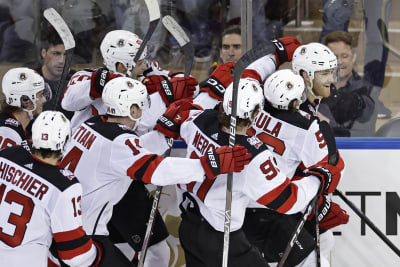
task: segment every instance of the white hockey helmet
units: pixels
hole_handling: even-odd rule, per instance
[[[296,99],[298,100],[298,105],[296,108],[298,109],[300,104],[304,102],[307,98],[307,92],[306,88],[305,83],[302,77],[289,69],[282,69],[284,70],[279,70],[272,74],[267,79],[264,84],[264,95],[267,101],[274,107],[278,109],[284,110],[288,110],[291,102]]]
[[[5,100],[8,105],[18,107],[28,112],[30,112],[36,109],[36,102],[37,98],[36,94],[41,91],[44,90],[51,93],[51,90],[48,86],[44,81],[43,77],[31,69],[23,67],[14,68],[7,71],[2,80],[2,89],[5,96]],[[32,110],[27,110],[26,107],[30,102],[32,102],[34,107]]]
[[[52,151],[59,151],[62,153],[64,152],[66,144],[70,140],[71,132],[70,123],[63,113],[56,111],[43,111],[35,120],[32,126],[32,144],[33,148],[40,149],[48,149]]]
[[[128,77],[119,77],[109,81],[105,86],[102,95],[102,99],[105,106],[107,114],[115,116],[123,117],[128,116],[132,121],[138,122],[140,118],[136,119],[131,116],[131,105],[136,104],[142,111],[146,108],[148,104],[148,96],[146,87],[139,81]]]
[[[104,65],[110,70],[116,72],[116,64],[121,63],[127,69],[127,73],[130,77],[132,71],[135,66],[133,60],[135,56],[138,51],[142,41],[137,35],[131,32],[124,30],[115,30],[107,33],[102,42],[100,46],[100,50],[104,61]],[[146,46],[139,60],[144,60],[147,56],[147,49]]]
[[[292,64],[292,69],[301,75],[301,71],[305,71],[310,78],[311,86],[312,89],[313,85],[314,75],[316,71],[321,71],[325,70],[334,69],[337,73],[337,59],[334,53],[326,46],[322,44],[318,43],[310,43],[305,45],[299,46],[295,51],[293,55]]]
[[[261,86],[259,85],[258,81],[248,78],[240,79],[238,87],[237,104],[237,117],[243,119],[253,119],[250,117],[258,104],[261,111],[264,105],[264,99]],[[226,115],[231,115],[232,109],[233,82],[227,88],[224,94],[223,103],[223,109]]]

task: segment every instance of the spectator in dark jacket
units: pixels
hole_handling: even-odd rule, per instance
[[[353,70],[353,66],[356,60],[356,54],[352,49],[354,44],[352,36],[349,32],[337,31],[328,34],[323,38],[323,43],[331,49],[337,57],[338,61],[338,78],[337,82],[331,85],[331,94],[326,100],[325,98],[320,106],[319,112],[328,119],[327,120],[333,129],[336,136],[373,136],[375,132],[376,116],[374,112],[374,102],[370,96],[372,86],[369,82],[362,78]]]

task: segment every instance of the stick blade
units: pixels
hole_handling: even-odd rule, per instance
[[[56,30],[63,42],[65,47],[65,51],[71,49],[75,47],[75,41],[73,36],[67,25],[63,19],[57,11],[53,8],[49,8],[45,10],[44,11],[44,16],[48,21],[54,28]]]
[[[164,26],[173,36],[177,41],[181,48],[182,47],[186,45],[186,44],[190,42],[190,39],[182,28],[171,15],[167,15],[162,18],[162,22]]]
[[[160,14],[160,10],[158,2],[158,0],[145,0],[145,3],[147,7],[149,14],[149,20],[150,22],[155,20],[159,19],[161,15]]]

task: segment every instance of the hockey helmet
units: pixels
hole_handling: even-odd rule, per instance
[[[295,51],[293,55],[292,64],[292,69],[301,75],[301,71],[305,71],[310,78],[311,88],[313,88],[313,83],[315,72],[327,70],[332,69],[335,71],[334,75],[336,80],[338,76],[337,59],[334,53],[326,46],[322,44],[318,43],[310,43],[305,45],[299,46]]]
[[[37,93],[43,91],[47,101],[51,100],[51,90],[47,83],[45,83],[43,77],[31,69],[23,67],[14,68],[7,71],[2,80],[2,89],[5,96],[5,100],[8,105],[18,107],[28,112],[30,112],[36,109]],[[33,109],[29,110],[27,108],[30,102],[33,104]]]
[[[288,110],[291,102],[294,100],[298,100],[298,106],[295,108],[298,109],[300,104],[304,102],[307,98],[307,92],[306,88],[305,83],[302,77],[289,69],[285,69],[283,70],[279,70],[274,73],[268,77],[264,84],[264,95],[267,101],[274,107],[278,109],[284,110]]]
[[[262,109],[264,104],[264,98],[262,94],[262,89],[258,82],[254,79],[246,78],[239,81],[238,89],[237,102],[237,114],[238,118],[245,119],[252,119],[251,116],[257,105],[259,105],[259,108]],[[233,86],[232,82],[227,88],[224,95],[223,102],[223,109],[226,115],[231,115],[232,111],[232,104]]]
[[[127,77],[119,77],[109,81],[105,86],[102,95],[102,99],[105,106],[107,114],[115,116],[123,117],[128,116],[132,120],[137,122],[140,118],[136,119],[131,116],[131,105],[136,104],[143,111],[148,105],[148,96],[146,88],[140,81]]]
[[[56,111],[43,111],[35,120],[32,127],[32,144],[33,148],[40,149],[48,149],[52,151],[59,151],[62,153],[64,152],[66,144],[70,140],[71,132],[70,123],[63,113]]]
[[[132,71],[135,66],[133,60],[138,51],[142,41],[137,35],[131,32],[124,30],[116,30],[108,32],[102,41],[100,46],[100,50],[104,61],[104,65],[110,70],[116,72],[116,67],[117,63],[121,63],[127,69],[127,73],[130,77]],[[139,60],[144,60],[147,56],[147,51],[146,46]]]

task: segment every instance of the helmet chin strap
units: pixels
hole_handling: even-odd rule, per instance
[[[140,121],[142,117],[142,116],[138,118],[134,119],[136,118],[134,118],[129,114],[128,116],[131,120],[135,122],[134,127],[133,125],[132,130],[134,130],[134,131],[138,128]]]

